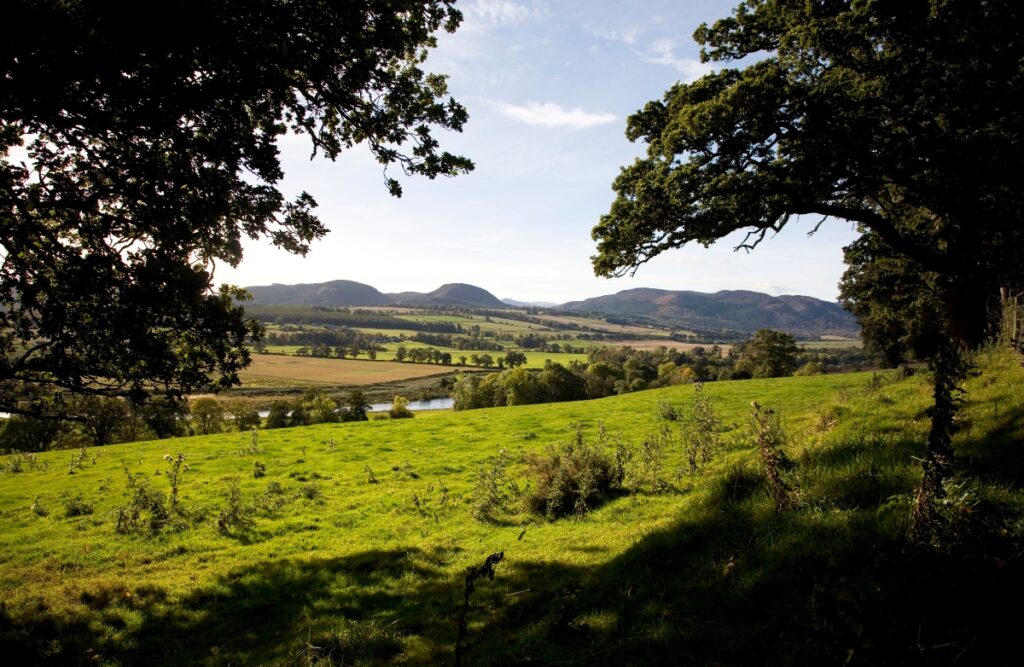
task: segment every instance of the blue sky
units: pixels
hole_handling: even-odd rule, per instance
[[[332,231],[303,258],[273,249],[266,241],[249,243],[240,267],[217,267],[216,281],[247,285],[353,279],[386,291],[429,291],[447,282],[469,282],[502,297],[531,301],[565,302],[637,287],[706,291],[747,289],[775,294],[804,294],[834,301],[842,268],[841,247],[857,236],[849,223],[831,220],[809,238],[812,221],[795,223],[751,253],[732,251],[739,239],[730,237],[707,249],[695,246],[669,252],[641,267],[634,277],[610,280],[594,277],[589,258],[596,250],[589,232],[614,199],[611,184],[620,168],[644,152],[644,146],[630,143],[624,136],[626,118],[677,81],[690,81],[709,70],[699,60],[692,33],[699,24],[729,14],[735,0],[549,0],[472,0],[458,3],[466,19],[455,35],[442,35],[428,62],[428,70],[449,75],[450,93],[469,109],[470,119],[463,133],[440,133],[443,148],[469,157],[477,164],[474,173],[448,179],[401,178],[405,193],[400,200],[388,196],[380,167],[361,146],[333,162],[310,159],[305,139],[291,136],[281,143],[285,193],[310,192],[319,202],[318,216]]]

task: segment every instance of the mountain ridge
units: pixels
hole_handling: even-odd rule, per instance
[[[669,328],[752,333],[761,328],[777,329],[806,337],[830,336],[859,337],[860,328],[855,318],[844,310],[840,304],[802,295],[773,296],[749,290],[724,290],[713,293],[645,288],[631,289],[554,306],[552,310],[573,313],[585,313],[649,323]],[[257,305],[304,305],[335,308],[381,306],[441,307],[445,306],[494,309],[510,308],[525,303],[507,299],[502,301],[485,289],[466,283],[448,283],[430,292],[406,292],[384,293],[369,285],[349,280],[334,280],[329,282],[290,285],[280,284],[247,287]]]
[[[832,335],[846,337],[859,337],[860,328],[855,318],[839,304],[801,295],[774,296],[747,290],[724,290],[713,293],[665,290],[653,288],[634,288],[613,294],[560,304],[557,310],[625,317],[642,318],[654,323],[672,327],[691,327],[704,330],[723,329],[751,332],[764,328],[782,330],[805,336]]]

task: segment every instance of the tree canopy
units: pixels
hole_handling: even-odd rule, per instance
[[[215,0],[142,3],[117,0],[13,0],[0,6],[0,22],[8,26],[0,51],[0,411],[43,414],[66,392],[142,398],[155,388],[170,394],[232,385],[249,359],[246,343],[259,335],[258,325],[245,317],[236,288],[213,289],[216,263],[239,264],[243,238],[262,239],[300,255],[327,230],[313,212],[317,202],[306,192],[289,201],[282,193],[277,140],[289,131],[309,138],[312,156],[331,158],[364,143],[382,165],[430,178],[470,171],[470,160],[440,150],[436,130],[460,130],[468,117],[464,108],[447,95],[445,76],[426,73],[421,66],[439,30],[453,31],[462,19],[452,0]],[[394,196],[402,193],[398,180],[385,175],[385,185]]]
[[[648,143],[647,155],[624,168],[614,183],[617,198],[592,232],[599,249],[593,260],[596,273],[609,276],[630,272],[659,253],[694,242],[707,245],[736,231],[748,232],[740,247],[750,248],[800,214],[856,221],[894,251],[936,275],[950,335],[964,342],[977,343],[985,332],[985,305],[1000,285],[1020,283],[1022,269],[1017,257],[1024,236],[1022,146],[1024,43],[1018,35],[1024,9],[1014,0],[746,0],[730,16],[696,31],[703,59],[727,66],[692,83],[676,85],[628,119],[627,137]]]
[[[792,375],[797,367],[799,350],[793,337],[788,333],[761,328],[752,338],[739,345],[739,358],[736,364],[736,372],[755,378],[771,378]]]

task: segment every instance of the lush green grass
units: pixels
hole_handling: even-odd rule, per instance
[[[69,466],[78,452],[51,452],[0,476],[0,644],[9,663],[304,664],[328,655],[335,663],[451,663],[465,568],[503,550],[495,581],[480,580],[473,596],[466,656],[468,664],[668,664],[874,664],[1007,662],[1017,615],[999,611],[998,602],[1016,603],[1022,590],[1019,543],[1024,476],[1020,445],[1024,432],[1024,373],[1010,357],[987,359],[987,374],[972,380],[958,446],[971,499],[951,508],[975,532],[963,548],[943,550],[913,546],[905,537],[911,490],[917,482],[929,394],[925,379],[856,374],[705,384],[725,428],[722,452],[696,476],[684,472],[681,447],[670,449],[659,493],[633,473],[624,492],[581,518],[547,522],[514,512],[497,523],[476,522],[470,514],[478,468],[503,447],[512,453],[514,474],[524,474],[523,456],[570,438],[570,425],[578,421],[591,441],[600,423],[634,445],[666,424],[656,419],[658,401],[686,405],[694,388],[683,386],[586,402],[419,415],[410,420],[320,426],[260,432],[255,448],[249,433],[92,448],[78,465]],[[169,486],[165,456],[181,451],[191,466],[179,483],[190,525],[151,537],[116,534],[116,508],[125,504],[126,467],[165,492]],[[760,477],[746,424],[752,401],[781,409],[789,436],[787,480],[799,491],[800,508],[778,515]],[[257,502],[272,481],[283,486],[285,505],[224,536],[215,526],[235,477],[247,504]],[[65,517],[65,500],[79,495],[95,509],[89,516]],[[252,477],[256,461],[266,465],[266,478]]]

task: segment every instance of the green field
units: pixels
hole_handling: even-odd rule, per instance
[[[518,348],[509,347],[500,351],[461,350],[454,348],[431,345],[414,341],[405,341],[400,343],[388,343],[383,345],[385,350],[377,352],[376,362],[395,361],[398,347],[410,350],[415,348],[426,349],[431,348],[451,354],[453,360],[452,367],[457,366],[460,357],[465,356],[467,365],[472,367],[470,356],[488,354],[494,360],[504,355],[507,351]],[[527,356],[526,368],[544,368],[545,361],[549,360],[567,366],[574,361],[586,363],[589,359],[588,354],[543,352],[518,349]],[[279,355],[293,355],[302,346],[292,345],[266,345],[267,353]],[[411,366],[414,373],[422,373],[421,367],[427,364],[403,364],[402,367]],[[260,375],[259,363],[248,372],[253,375]],[[401,375],[402,371],[398,369],[391,369],[390,374]],[[363,352],[357,360],[367,361],[368,357]],[[435,369],[452,368],[434,365]],[[324,359],[326,363],[334,359]],[[492,367],[493,371],[497,369],[496,365]]]
[[[295,428],[129,444],[4,459],[0,484],[0,643],[10,664],[452,664],[466,568],[503,551],[494,581],[479,580],[468,616],[465,664],[819,664],[996,663],[1013,644],[1016,615],[998,610],[1019,600],[1024,467],[1018,452],[1024,433],[1024,373],[1013,358],[993,353],[985,362],[986,373],[971,381],[957,449],[966,469],[951,511],[972,511],[980,547],[944,550],[915,546],[905,537],[912,490],[917,481],[930,392],[924,378],[852,374],[705,384],[723,426],[721,451],[697,474],[688,473],[681,447],[670,447],[657,475],[644,465],[644,437],[677,424],[656,419],[659,401],[685,407],[695,391],[688,385],[584,402],[417,415],[416,419]],[[514,508],[491,523],[471,518],[478,469],[505,448],[513,476],[525,484],[525,457],[571,438],[574,422],[593,443],[600,424],[635,450],[624,491],[582,517],[547,521]],[[759,470],[746,420],[753,400],[781,410],[789,440],[784,450],[795,463],[784,472],[799,506],[777,514]],[[164,494],[170,489],[168,455],[181,452],[190,466],[179,481],[182,513],[156,535],[117,533],[118,511],[127,507],[128,470]],[[257,507],[251,526],[218,531],[217,523],[231,507],[229,484],[238,480],[237,507]],[[67,517],[85,504],[92,513]]]

